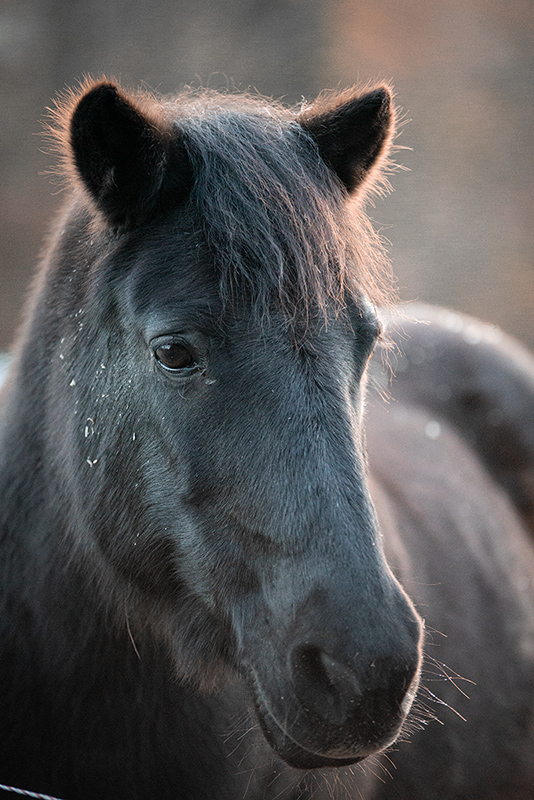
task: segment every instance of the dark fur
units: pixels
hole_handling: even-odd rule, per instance
[[[325,100],[296,114],[258,100],[193,92],[163,103],[101,81],[67,98],[59,113],[63,148],[75,194],[54,230],[17,344],[14,364],[2,394],[0,425],[2,615],[0,625],[0,781],[74,800],[184,800],[330,796],[331,781],[339,779],[351,797],[454,800],[532,796],[533,553],[521,519],[484,465],[500,479],[499,457],[475,451],[443,420],[439,439],[425,438],[425,381],[416,375],[389,414],[372,398],[368,423],[371,481],[391,569],[387,564],[368,484],[362,416],[365,373],[380,330],[371,302],[380,302],[381,251],[357,201],[378,185],[393,131],[390,95],[386,89]],[[398,745],[398,773],[385,783],[346,767],[380,752],[411,727],[405,721],[420,678],[421,620],[396,577],[409,589],[432,626],[429,651],[442,630],[450,636],[435,657],[478,682],[467,710],[451,679],[435,693],[469,718],[415,733],[409,747]],[[163,364],[171,346],[191,359],[171,373]],[[423,720],[430,676],[425,675],[412,719]]]

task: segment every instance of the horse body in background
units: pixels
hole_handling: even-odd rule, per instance
[[[405,308],[405,318],[392,320],[392,338],[399,352],[389,403],[370,391],[366,424],[371,476],[371,492],[381,519],[389,561],[426,620],[425,668],[418,697],[424,708],[432,708],[442,723],[413,734],[410,744],[388,754],[397,768],[372,797],[393,799],[529,797],[532,793],[533,757],[533,575],[532,518],[534,445],[533,430],[534,358],[495,327],[444,309],[416,306]]]
[[[358,204],[379,179],[393,131],[390,94],[383,88],[324,101],[297,115],[249,98],[190,93],[168,103],[126,93],[103,81],[66,100],[60,119],[74,194],[56,228],[31,299],[2,398],[0,425],[2,612],[0,623],[0,782],[73,800],[331,797],[333,780],[353,797],[384,798],[531,798],[533,789],[534,556],[523,505],[503,481],[504,459],[488,445],[483,424],[474,443],[448,423],[453,403],[443,403],[435,420],[414,355],[398,384],[400,401],[385,408],[372,394],[368,414],[369,462],[366,455],[363,416],[367,366],[380,335],[377,244]],[[412,741],[387,752],[397,768],[391,781],[365,767],[411,729]],[[418,731],[429,714],[424,701],[436,695],[460,715]],[[476,682],[469,705],[457,688],[457,673]],[[429,625],[421,689],[423,615]],[[432,670],[447,681],[433,693]],[[440,356],[426,358],[429,376]]]

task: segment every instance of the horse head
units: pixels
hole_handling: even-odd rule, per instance
[[[53,245],[57,275],[41,290],[55,299],[40,306],[57,317],[54,338],[44,344],[55,366],[50,386],[68,386],[52,412],[68,427],[68,444],[57,458],[63,503],[77,508],[73,550],[98,565],[102,593],[128,606],[133,633],[150,629],[169,646],[179,677],[207,684],[225,671],[242,676],[267,740],[287,763],[303,768],[354,763],[388,746],[398,736],[416,691],[421,657],[421,619],[385,561],[377,521],[368,489],[363,424],[366,368],[381,330],[376,315],[364,293],[365,258],[373,252],[360,201],[375,184],[392,138],[393,118],[389,91],[382,87],[362,95],[353,92],[293,114],[256,101],[193,93],[162,104],[125,93],[104,81],[71,100],[63,141],[75,180],[75,197]]]

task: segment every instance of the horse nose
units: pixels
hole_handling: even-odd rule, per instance
[[[320,718],[325,723],[338,727],[359,717],[380,719],[383,724],[398,717],[409,689],[418,671],[419,660],[417,655],[402,660],[393,656],[379,656],[365,666],[347,665],[318,647],[308,644],[295,647],[291,657],[293,678],[296,696],[304,709]]]

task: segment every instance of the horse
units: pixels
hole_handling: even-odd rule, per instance
[[[477,344],[469,343],[467,320],[448,325],[436,311],[418,308],[399,315],[391,299],[383,251],[364,211],[366,198],[385,187],[395,126],[391,90],[385,86],[324,96],[295,110],[258,97],[188,89],[172,99],[128,90],[105,78],[84,83],[59,103],[54,124],[70,195],[50,234],[21,325],[0,400],[0,598],[0,780],[5,787],[72,800],[299,800],[344,797],[366,800],[531,800],[534,790],[534,551],[528,510],[531,500],[533,361],[529,355],[481,333]],[[387,380],[374,351],[397,358],[397,379]],[[511,462],[499,441],[518,453],[519,465]]]

